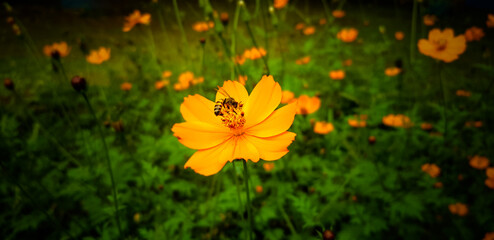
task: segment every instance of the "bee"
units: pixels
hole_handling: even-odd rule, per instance
[[[217,101],[216,102],[214,108],[214,114],[217,116],[222,116],[223,114],[220,110],[224,107],[230,106],[230,108],[236,109],[238,106],[242,107],[242,104],[238,102],[233,98],[223,89],[218,86],[218,90],[221,94],[225,96],[227,98],[220,99]]]

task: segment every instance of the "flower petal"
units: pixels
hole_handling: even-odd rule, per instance
[[[245,105],[245,114],[246,122],[244,126],[246,128],[250,127],[257,124],[265,119],[277,108],[280,103],[282,95],[281,87],[278,83],[274,81],[273,76],[267,76],[265,75],[255,87],[252,92],[247,101]]]
[[[247,138],[243,135],[241,136],[236,138],[235,141],[235,148],[232,161],[234,159],[241,159],[250,160],[254,162],[258,162],[259,160],[259,152],[255,146],[247,140]]]
[[[255,125],[248,129],[246,129],[246,133],[253,136],[262,137],[269,137],[274,136],[280,134],[289,129],[293,122],[294,118],[296,112],[297,102],[293,102],[275,111],[263,121],[256,125]]]
[[[449,28],[445,28],[442,33],[443,38],[448,39],[453,39],[454,37],[454,33],[453,29]]]
[[[245,134],[246,140],[253,144],[259,152],[259,157],[267,161],[277,160],[284,156],[288,151],[287,147],[294,141],[296,134],[291,132],[285,132],[275,136],[264,138],[257,137]]]
[[[180,105],[180,111],[185,121],[197,121],[206,122],[214,125],[223,126],[222,122],[218,117],[214,115],[214,109],[215,103],[207,99],[200,95],[196,94],[194,95],[190,95],[184,98],[184,102]]]
[[[427,56],[431,56],[433,52],[437,51],[436,50],[436,47],[429,41],[425,39],[420,39],[418,43],[418,48],[421,53]]]
[[[448,42],[447,49],[453,53],[458,54],[462,54],[466,49],[466,39],[464,35],[459,35]]]
[[[246,103],[248,98],[248,93],[244,86],[238,82],[229,80],[230,81],[225,81],[221,89],[223,89],[229,96],[233,98],[238,102]],[[218,91],[216,95],[216,101],[229,97],[222,94],[222,91]]]
[[[203,175],[208,176],[215,174],[220,171],[227,162],[232,160],[233,153],[234,147],[233,145],[234,141],[229,140],[215,147],[203,150],[200,150],[194,153],[185,164],[184,168],[192,168],[195,172]]]
[[[440,29],[436,28],[433,29],[429,31],[428,40],[433,42],[436,41],[440,40],[442,37],[442,33]]]
[[[187,122],[174,124],[172,128],[174,134],[182,144],[192,149],[205,149],[213,147],[218,145],[224,142],[233,135],[228,128],[197,121],[193,122]]]

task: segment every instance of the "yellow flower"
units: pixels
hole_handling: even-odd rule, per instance
[[[43,52],[46,56],[51,57],[57,55],[61,57],[66,57],[70,52],[70,48],[65,41],[63,41],[59,43],[54,43],[51,45],[45,45],[43,49]]]
[[[86,55],[86,59],[89,63],[96,64],[100,64],[105,61],[107,61],[110,57],[110,49],[108,48],[101,47],[97,50],[91,50],[89,55],[87,57]]]
[[[448,63],[458,59],[458,56],[463,53],[466,49],[466,40],[464,35],[460,35],[455,37],[452,29],[447,28],[442,31],[436,28],[430,31],[429,34],[428,39],[420,39],[418,43],[418,47],[420,52],[425,55]]]
[[[124,32],[128,32],[137,24],[149,24],[151,20],[151,15],[148,13],[142,14],[141,16],[141,12],[138,10],[134,10],[134,12],[129,15],[130,16],[125,17],[125,20],[123,30]]]
[[[314,125],[314,129],[313,129],[315,133],[322,134],[322,135],[327,134],[333,131],[334,129],[334,127],[332,123],[325,122],[321,121],[316,121]]]

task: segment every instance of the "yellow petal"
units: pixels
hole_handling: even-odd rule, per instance
[[[195,172],[203,175],[208,176],[215,174],[220,171],[227,162],[230,161],[233,155],[233,149],[234,151],[233,142],[235,141],[227,141],[215,147],[203,150],[200,150],[193,154],[185,164],[184,168],[192,168]]]
[[[265,75],[255,87],[252,92],[247,101],[245,105],[245,114],[246,122],[244,126],[246,128],[250,127],[257,124],[265,119],[277,108],[280,103],[282,95],[281,87],[278,83],[274,81],[273,76],[267,76]]]
[[[454,33],[453,29],[449,28],[445,28],[447,29],[444,29],[442,33],[443,37],[443,38],[448,39],[450,39],[454,38]]]
[[[188,97],[184,98],[184,102],[180,105],[180,111],[185,121],[197,121],[206,122],[214,125],[223,126],[222,122],[221,122],[220,118],[214,115],[214,109],[215,103],[207,99],[200,95],[197,94],[193,95],[189,95]]]
[[[259,152],[257,149],[253,144],[248,141],[244,135],[241,136],[236,138],[235,139],[235,148],[234,152],[233,159],[241,159],[250,160],[254,162],[258,162],[259,160]]]
[[[421,53],[427,56],[431,56],[433,52],[437,51],[436,50],[436,47],[429,41],[425,39],[420,39],[418,43],[418,48]]]
[[[236,81],[232,81],[228,80],[230,81],[225,81],[222,87],[221,88],[222,90],[217,92],[216,97],[216,101],[220,100],[221,99],[227,98],[229,96],[225,96],[223,91],[226,91],[227,95],[228,95],[233,98],[238,102],[246,103],[248,98],[248,93],[244,86],[238,82]]]
[[[297,104],[298,103],[294,102],[287,105],[275,111],[263,121],[256,125],[255,125],[248,129],[246,129],[246,133],[253,136],[262,137],[269,137],[277,135],[283,133],[289,129],[293,122],[296,111]]]
[[[441,31],[439,31],[441,30],[437,28],[430,30],[428,37],[430,38],[427,40],[432,41],[437,41],[441,39],[442,35]]]
[[[192,149],[205,149],[213,147],[218,145],[224,142],[233,136],[229,129],[223,126],[213,125],[207,123],[201,122],[195,122],[187,122],[174,124],[172,128],[174,134],[182,144]]]
[[[289,132],[285,132],[275,136],[264,138],[257,137],[245,134],[246,140],[253,144],[259,152],[259,156],[260,158],[268,161],[277,160],[284,156],[288,151],[287,147],[292,143],[296,135],[295,133]]]

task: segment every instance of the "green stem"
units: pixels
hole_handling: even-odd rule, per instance
[[[238,25],[238,21],[240,13],[240,6],[241,5],[237,4],[235,12],[234,20],[233,24],[233,28],[231,36],[231,49],[230,51],[232,55],[232,56],[229,57],[232,58],[236,57],[236,36]],[[232,60],[231,63],[231,80],[233,80],[235,79],[234,72],[236,64],[234,60]]]
[[[418,3],[417,0],[414,0],[412,14],[412,21],[410,44],[410,61],[411,65],[414,61],[415,55],[415,46],[416,42],[415,41],[416,35],[416,31],[417,13],[417,7]]]
[[[188,43],[184,29],[181,21],[180,14],[177,3],[177,0],[173,0],[173,4],[174,10],[177,20],[182,37],[183,43],[184,41],[185,46],[187,49],[188,52],[190,48],[189,49]]]
[[[442,74],[442,63],[440,62],[438,62],[438,67],[439,81],[439,85],[441,89],[442,100],[443,108],[443,112],[442,112],[444,120],[444,142],[446,142],[447,134],[447,124],[448,126],[447,117],[447,112],[446,90],[444,86]]]
[[[104,136],[101,126],[99,123],[98,119],[90,102],[86,94],[86,93],[83,92],[82,94],[93,117],[96,123],[99,134],[102,139],[103,145],[105,152],[106,158],[112,185],[114,202],[116,216],[116,220],[120,236],[122,236],[122,231],[120,223],[118,204],[117,192],[114,179],[111,163],[108,149]]]
[[[246,205],[248,217],[249,235],[249,239],[252,239],[253,227],[253,222],[251,210],[250,194],[249,181],[249,175],[248,171],[247,162],[246,160],[242,160],[244,169],[244,178],[246,193],[247,198],[246,201],[247,201]]]
[[[256,49],[259,49],[256,41],[253,34],[248,21],[245,22],[246,26],[246,27],[251,38],[253,44]],[[270,75],[270,72],[268,64],[265,56],[261,56],[262,59],[265,66],[267,72],[266,75]]]
[[[239,212],[243,222],[244,222],[244,216],[242,208],[243,204],[242,203],[240,189],[240,185],[237,177],[237,173],[235,163],[237,161],[233,161],[232,164],[232,176],[234,179],[235,184],[236,186],[237,192],[237,196],[239,204],[239,208],[240,210]]]

